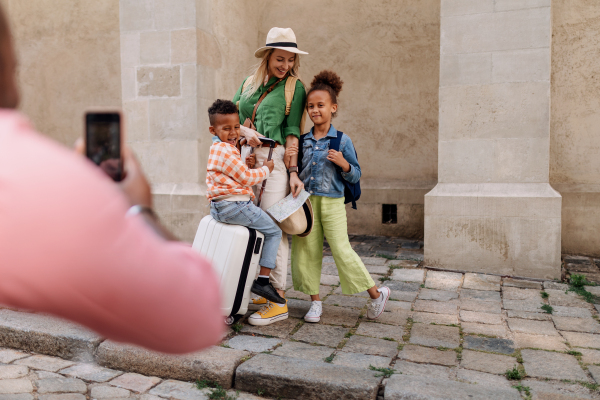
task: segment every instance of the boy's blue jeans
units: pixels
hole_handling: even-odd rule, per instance
[[[250,201],[244,202],[222,201],[216,202],[211,202],[210,211],[212,217],[219,222],[236,225],[240,225],[255,229],[265,235],[263,249],[259,265],[271,269],[275,269],[277,252],[282,235],[281,230],[269,215]]]

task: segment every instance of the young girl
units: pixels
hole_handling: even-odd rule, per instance
[[[322,306],[319,291],[322,264],[324,236],[328,240],[340,277],[342,293],[347,294],[359,293],[367,290],[372,300],[368,307],[367,318],[376,320],[383,312],[390,294],[389,288],[383,287],[378,289],[363,263],[351,246],[348,238],[346,212],[344,201],[344,180],[354,184],[360,179],[361,171],[353,144],[349,136],[342,134],[338,152],[330,147],[330,140],[337,138],[338,132],[331,124],[331,119],[337,115],[337,98],[344,84],[336,73],[329,71],[323,71],[315,76],[307,95],[307,112],[315,126],[302,139],[302,154],[300,178],[309,194],[314,214],[313,230],[307,237],[294,236],[292,242],[292,277],[295,289],[311,296],[312,306],[304,318],[306,322],[319,322],[322,312]],[[298,153],[298,148],[290,147],[286,152],[286,161]]]

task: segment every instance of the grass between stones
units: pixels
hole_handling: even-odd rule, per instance
[[[397,258],[398,257],[386,254],[381,253],[377,253],[376,256],[377,257],[384,258],[390,260],[396,260]]]
[[[549,295],[547,292],[543,291],[539,293],[542,295],[540,296],[544,299],[546,299],[550,296]]]
[[[406,327],[405,328],[407,333],[406,333],[402,336],[403,342],[408,343],[408,342],[410,338],[410,333],[414,322],[412,318],[408,318],[407,321]]]
[[[375,367],[371,365],[369,365],[369,369],[373,371],[377,371],[381,373],[382,374],[376,374],[375,377],[383,377],[387,378],[392,377],[390,376],[397,372],[396,371],[395,369],[389,368]]]
[[[531,388],[527,386],[523,386],[520,382],[518,385],[513,385],[512,387],[516,389],[521,393],[524,393],[527,400],[530,399],[531,399]]]
[[[553,312],[553,307],[547,304],[543,304],[540,308],[546,313],[548,314],[552,314]]]
[[[237,333],[238,333],[242,330],[243,326],[244,325],[240,322],[235,323],[237,324],[232,325],[232,330]]]
[[[522,380],[526,375],[524,371],[520,368],[518,366],[514,366],[512,369],[508,369],[505,373],[506,378],[509,380]]]
[[[209,400],[236,400],[240,394],[237,390],[235,396],[228,395],[226,391],[222,386],[215,382],[208,380],[196,380],[196,388],[200,390],[209,388]]]
[[[570,276],[569,281],[570,286],[567,292],[571,291],[583,297],[586,302],[591,303],[597,302],[599,300],[598,297],[587,291],[584,286],[596,286],[596,284],[588,281],[584,275],[579,274],[575,274]]]

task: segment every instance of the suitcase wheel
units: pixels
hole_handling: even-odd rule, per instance
[[[225,317],[224,320],[225,324],[228,326],[234,325],[236,323],[241,319],[243,315],[236,314],[236,315]]]

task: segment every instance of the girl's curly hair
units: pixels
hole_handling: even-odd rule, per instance
[[[324,70],[317,74],[314,78],[311,84],[311,88],[309,90],[307,94],[307,98],[313,91],[322,90],[327,91],[330,95],[331,100],[333,104],[337,104],[337,97],[341,91],[344,82],[341,79],[335,72],[328,70]],[[336,111],[332,116],[335,117],[337,113]]]

